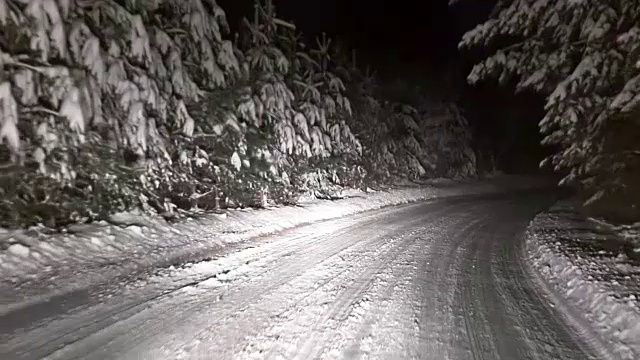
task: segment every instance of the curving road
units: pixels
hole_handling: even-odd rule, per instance
[[[43,316],[37,321],[15,314],[0,320],[2,359],[199,359],[336,359],[349,358],[402,359],[587,359],[594,358],[582,342],[537,292],[523,267],[521,258],[522,234],[529,220],[550,201],[550,196],[539,193],[452,198],[386,209],[302,227],[249,243],[205,262],[162,270],[143,280],[123,285],[109,293],[88,297],[71,311]]]

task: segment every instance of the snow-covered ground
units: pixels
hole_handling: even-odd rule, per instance
[[[120,225],[104,223],[72,226],[64,231],[52,234],[47,229],[35,228],[23,231],[0,230],[0,315],[31,304],[40,302],[56,295],[87,287],[94,284],[109,282],[121,275],[143,271],[151,267],[162,267],[189,261],[198,261],[210,256],[213,251],[250,239],[307,223],[330,219],[387,206],[440,197],[516,190],[548,185],[544,180],[528,178],[504,176],[480,181],[476,180],[455,181],[449,180],[435,180],[421,186],[406,184],[377,192],[344,191],[344,199],[335,201],[308,200],[295,207],[279,206],[261,210],[247,209],[230,211],[223,214],[212,214],[172,224],[168,223],[162,219],[132,214],[122,214],[114,218]]]
[[[240,248],[198,263],[160,269],[147,278],[115,285],[115,290],[100,298],[84,294],[64,299],[84,303],[71,311],[60,311],[58,300],[46,304],[45,313],[36,320],[32,307],[0,318],[0,349],[3,359],[238,359],[470,359],[597,360],[584,342],[539,295],[522,266],[523,233],[534,215],[554,202],[550,192],[543,192],[453,197],[376,210],[302,226],[242,244]]]
[[[576,205],[566,200],[557,204],[548,211],[540,214],[533,220],[527,232],[526,248],[530,267],[538,282],[546,289],[552,303],[561,310],[567,320],[591,340],[594,346],[601,350],[602,358],[619,359],[640,359],[640,249],[632,227],[616,227],[587,218],[576,211]]]

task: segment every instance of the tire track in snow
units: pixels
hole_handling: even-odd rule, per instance
[[[320,239],[305,246],[303,240],[293,256],[282,258],[282,255],[294,250],[284,245],[283,251],[272,256],[275,260],[264,264],[259,275],[224,288],[221,300],[205,287],[202,291],[196,288],[176,294],[173,299],[156,305],[137,314],[123,322],[92,335],[81,344],[75,344],[66,350],[56,353],[54,358],[65,358],[71,353],[88,353],[100,357],[137,356],[166,357],[175,352],[188,356],[192,352],[198,352],[205,347],[227,349],[229,344],[241,343],[248,332],[255,331],[264,326],[269,320],[265,314],[258,313],[249,318],[241,314],[266,295],[276,290],[287,282],[303,274],[327,258],[355,245],[366,246],[367,242],[375,240],[376,236],[382,236],[396,229],[414,225],[420,219],[404,215],[413,211],[414,207],[410,206],[404,209],[395,210],[392,217],[385,217],[386,212],[379,213],[369,222],[358,219],[349,221],[354,225],[337,232],[331,232]],[[168,332],[164,324],[174,324],[172,332]],[[96,343],[103,344],[104,351],[96,350]],[[349,232],[350,236],[341,236],[344,232]],[[184,322],[184,318],[190,318],[190,322]],[[382,224],[384,231],[377,228]],[[200,315],[194,319],[193,314]],[[376,226],[370,226],[375,222]]]
[[[550,325],[549,320],[554,319],[554,315],[546,312],[536,293],[529,287],[528,281],[523,272],[517,255],[523,240],[520,236],[527,224],[519,219],[525,219],[534,214],[532,209],[518,215],[518,209],[513,202],[503,202],[491,212],[492,216],[474,235],[475,240],[465,260],[467,276],[460,282],[458,292],[468,297],[461,296],[461,302],[470,306],[461,315],[466,318],[471,314],[471,324],[475,322],[479,333],[492,335],[482,342],[490,350],[491,358],[514,359],[590,359],[589,355],[578,348],[569,349],[568,344],[575,346],[576,340],[569,337],[565,326],[555,321]],[[494,235],[502,234],[501,238]]]
[[[476,288],[478,281],[482,281],[479,276],[474,276],[467,271],[461,268],[460,283],[465,284],[457,289],[459,300],[457,301],[461,306],[462,313],[461,316],[466,332],[465,334],[470,346],[471,356],[473,360],[484,360],[486,352],[490,352],[493,356],[497,355],[497,351],[492,347],[492,343],[485,341],[491,329],[488,325],[488,321],[483,312],[482,306],[478,307],[472,305],[473,300],[481,300],[478,297],[479,293]],[[468,235],[477,234],[479,230],[487,226],[482,223],[489,216],[486,216],[476,222]],[[458,266],[462,268],[465,264],[464,254],[469,250],[464,249],[470,244],[466,243],[461,246]],[[478,252],[479,239],[474,237],[470,249],[474,252]],[[477,262],[473,261],[470,263],[474,264]],[[476,280],[474,281],[464,281],[466,280]],[[489,302],[485,302],[485,307],[488,303]]]
[[[333,267],[337,271],[325,273],[321,287],[305,289],[309,292],[299,298],[284,311],[278,314],[276,321],[262,331],[248,339],[248,344],[238,353],[233,358],[274,358],[280,352],[286,352],[293,347],[297,347],[297,343],[301,338],[300,332],[305,332],[316,323],[318,317],[323,316],[329,305],[346,287],[354,281],[355,274],[360,268],[349,266],[351,258],[372,260],[388,250],[395,240],[391,239],[386,243],[372,251],[364,249],[354,249],[353,253],[341,254],[340,259],[330,259],[322,266],[327,267]],[[297,288],[299,284],[290,285]],[[270,299],[274,303],[277,299]]]
[[[355,294],[350,294],[345,297],[349,305],[344,307],[342,313],[346,315],[360,301],[364,298],[364,294],[368,293],[367,298],[371,301],[375,296],[376,292],[369,286],[375,281],[386,285],[386,294],[390,293],[400,281],[396,278],[403,274],[394,271],[398,264],[409,257],[416,244],[422,252],[429,253],[431,242],[422,242],[420,233],[426,233],[428,227],[439,223],[443,220],[448,220],[448,224],[436,236],[436,241],[440,240],[443,234],[448,232],[451,226],[451,218],[457,219],[461,211],[469,213],[469,206],[459,206],[454,212],[450,212],[447,218],[434,220],[427,225],[423,225],[418,229],[409,232],[404,235],[406,239],[392,256],[384,260],[384,266],[378,268],[370,277],[367,288]],[[343,316],[325,329],[321,336],[312,336],[308,338],[313,345],[310,352],[308,346],[300,350],[296,359],[312,359],[319,358],[325,353],[329,359],[333,359],[335,354],[326,354],[327,345],[334,344],[338,339],[341,330],[348,326],[344,321],[347,316]],[[397,301],[402,299],[390,297],[389,306],[377,309],[370,303],[369,313],[376,318],[378,323],[394,308],[400,306]],[[387,321],[383,327],[372,327],[376,330],[382,331],[379,341],[391,341],[389,328],[401,333],[404,330],[391,325],[397,321],[386,316]],[[384,272],[390,280],[386,280],[381,276]],[[406,346],[409,344],[397,344],[401,346]],[[402,314],[397,314],[399,318]]]
[[[373,243],[367,245],[364,251],[354,251],[347,260],[347,268],[343,270],[338,278],[332,280],[327,288],[318,288],[311,296],[307,296],[301,301],[296,303],[290,308],[289,315],[278,319],[278,322],[256,336],[249,339],[249,345],[233,358],[273,358],[279,355],[289,359],[299,354],[305,343],[313,349],[316,342],[315,336],[324,329],[331,329],[330,325],[339,323],[341,319],[349,314],[355,303],[362,298],[360,294],[368,288],[375,276],[386,264],[402,250],[407,229],[412,229],[417,225],[448,212],[452,206],[448,205],[425,216],[418,217],[407,226],[402,226],[395,237],[377,236]],[[314,315],[307,319],[296,316],[301,312]],[[263,350],[268,347],[271,351]]]
[[[521,339],[521,343],[526,346],[526,358],[533,359],[568,359],[585,360],[594,358],[587,350],[586,344],[565,324],[561,321],[555,320],[561,317],[550,307],[533,286],[532,282],[522,267],[524,261],[520,255],[523,243],[521,228],[515,229],[513,224],[502,224],[503,232],[511,233],[518,240],[511,246],[507,246],[501,257],[493,255],[491,265],[495,274],[494,283],[495,292],[500,295],[506,312],[511,320],[510,324]],[[487,246],[495,252],[498,245],[493,243],[493,247]],[[572,346],[577,343],[581,345],[576,348]]]
[[[453,310],[456,305],[454,295],[456,284],[460,276],[459,256],[461,252],[461,247],[468,239],[473,229],[479,222],[486,212],[487,204],[482,204],[469,210],[461,227],[449,226],[453,229],[439,237],[439,241],[434,244],[430,254],[423,259],[420,267],[419,276],[414,286],[414,292],[420,305],[416,317],[419,322],[419,336],[418,354],[428,354],[433,359],[452,359],[452,351],[460,345],[451,346],[456,335],[455,321]]]
[[[293,250],[286,248],[284,253],[277,253],[265,260],[255,273],[251,272],[241,278],[222,286],[215,282],[211,285],[203,282],[175,293],[159,302],[147,305],[143,310],[86,337],[84,342],[76,344],[70,349],[75,353],[91,353],[96,352],[94,343],[103,343],[106,350],[99,352],[96,356],[117,357],[118,353],[134,353],[141,350],[141,357],[149,349],[160,350],[160,356],[164,356],[171,351],[170,345],[184,342],[184,334],[193,330],[180,331],[181,327],[194,328],[196,323],[208,328],[209,321],[202,315],[214,307],[219,313],[210,315],[225,320],[233,317],[235,312],[240,312],[254,300],[256,296],[272,291],[285,282],[292,276],[302,271],[310,265],[313,261],[291,262],[277,268],[277,262],[290,257],[286,254]],[[308,245],[304,248],[298,258],[306,258],[306,254],[317,252],[321,254],[336,253],[349,245],[336,243],[326,244],[322,235],[310,239]],[[53,354],[52,358],[67,359],[67,351],[62,350]],[[251,285],[264,282],[263,279],[267,279],[267,284],[261,286],[261,291],[254,290]],[[197,320],[185,324],[183,319],[193,317],[193,314],[200,314]],[[173,324],[175,332],[167,333],[166,324]],[[276,267],[275,271],[270,265]]]
[[[336,325],[345,319],[357,302],[361,300],[363,295],[372,284],[379,272],[397,259],[412,243],[403,238],[407,237],[415,242],[416,238],[414,233],[410,232],[398,240],[400,244],[389,251],[383,258],[378,260],[363,273],[359,277],[355,282],[355,286],[351,286],[348,290],[343,292],[323,318],[319,321],[308,331],[309,335],[293,359],[313,359],[319,356],[322,352],[327,343],[328,333],[335,333]]]
[[[320,281],[323,285],[334,284],[334,287],[344,287],[348,289],[353,282],[349,275],[354,272],[350,263],[345,257],[352,257],[364,266],[385,255],[387,250],[392,251],[397,241],[399,234],[407,228],[414,228],[422,219],[414,217],[410,217],[399,221],[395,220],[389,224],[383,225],[385,230],[376,232],[375,234],[365,231],[348,239],[337,237],[333,241],[338,244],[353,241],[353,245],[329,257],[321,257],[311,266],[308,260],[300,262],[308,269],[303,273],[297,272],[298,274],[293,281],[301,280],[304,284],[304,279],[314,275],[319,267],[335,261],[341,259],[340,263],[344,264],[342,273],[332,279]],[[280,301],[275,301],[269,296],[263,296],[244,309],[248,311],[248,315],[255,323],[255,316],[250,315],[259,308],[265,313],[270,313],[270,319],[274,310],[278,308]],[[288,281],[278,288],[277,295],[295,293],[300,289]],[[301,301],[311,298],[319,292],[317,287],[311,290],[311,294],[303,294]],[[266,321],[262,324],[262,328],[267,326]],[[446,211],[446,207],[436,212]],[[378,244],[381,240],[384,240],[382,245]],[[245,338],[251,334],[244,333]],[[364,257],[368,261],[362,261]]]
[[[176,323],[192,314],[196,307],[201,306],[199,297],[191,296],[185,298],[185,294],[191,292],[201,284],[217,278],[221,272],[226,272],[244,264],[243,260],[256,261],[252,275],[256,278],[261,278],[271,270],[268,266],[282,260],[289,253],[306,249],[316,249],[326,242],[326,236],[340,236],[351,231],[362,229],[384,220],[385,211],[377,211],[360,216],[326,222],[331,226],[322,226],[323,223],[311,225],[316,233],[311,234],[303,228],[294,229],[278,236],[267,237],[276,241],[270,242],[262,241],[262,246],[244,249],[228,256],[240,259],[230,268],[222,267],[219,272],[193,279],[188,279],[186,286],[182,285],[152,296],[143,295],[139,297],[131,296],[128,302],[117,304],[106,311],[103,307],[94,312],[90,310],[74,314],[58,321],[51,322],[47,326],[23,333],[16,336],[6,344],[9,355],[16,359],[45,356],[72,343],[80,343],[100,335],[115,338],[107,341],[116,340],[121,324],[126,324],[147,313],[153,312],[156,317],[172,323]],[[214,303],[229,293],[230,286],[247,279],[244,277],[228,279],[226,287],[222,282],[219,289],[208,288],[205,297]],[[153,328],[145,334],[138,334],[134,325],[128,335],[129,342],[136,343],[140,337],[153,335]],[[169,306],[177,296],[183,304],[177,309]],[[154,323],[147,319],[139,322],[141,328],[148,327],[147,323]],[[399,209],[399,211],[410,211],[414,204]],[[29,348],[28,356],[19,350]],[[161,325],[156,331],[161,332],[166,330]],[[217,259],[208,263],[215,263],[221,259]],[[166,310],[161,312],[158,308]]]
[[[418,266],[426,261],[423,254],[436,254],[431,250],[435,243],[459,231],[457,224],[465,224],[473,218],[468,215],[469,207],[458,209],[447,218],[438,219],[418,230],[410,246],[389,266],[380,274],[374,286],[365,294],[367,311],[360,315],[356,314],[340,325],[337,335],[325,342],[331,347],[320,356],[331,360],[338,357],[345,358],[369,357],[376,358],[421,358],[418,345],[421,320],[414,313],[417,306],[424,298],[424,294],[415,294],[415,282],[422,277]]]
[[[421,255],[428,252],[435,241],[439,241],[444,234],[449,232],[452,224],[451,219],[440,219],[418,230],[414,240],[408,248],[376,279],[377,283],[369,289],[365,296],[368,311],[359,316],[356,314],[343,323],[338,330],[338,335],[328,340],[329,348],[322,354],[321,358],[333,359],[338,357],[345,358],[370,357],[375,358],[420,358],[416,344],[420,321],[414,317],[413,310],[417,302],[413,295],[413,284],[420,276],[418,271]],[[459,212],[450,215],[455,219],[455,224],[464,222],[468,220]]]

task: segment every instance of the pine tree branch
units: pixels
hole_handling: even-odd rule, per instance
[[[28,69],[41,74],[45,74],[43,70],[35,66],[31,65],[9,58],[10,59],[6,59],[5,65],[20,67]]]
[[[293,24],[277,18],[273,18],[273,20],[274,24],[282,26],[288,28],[292,30],[296,30],[296,26]]]
[[[185,30],[177,28],[173,28],[171,29],[164,29],[163,31],[168,34],[176,34],[189,35],[189,33]]]
[[[48,109],[44,107],[38,106],[39,107],[23,108],[22,110],[23,112],[28,113],[42,113],[58,117],[62,116],[57,112],[53,110]]]
[[[194,133],[193,138],[216,138],[220,137],[220,135],[214,134],[198,133],[200,134],[195,134]]]

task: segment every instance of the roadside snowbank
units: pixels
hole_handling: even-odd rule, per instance
[[[582,332],[604,359],[640,359],[640,253],[636,243],[628,238],[630,233],[625,227],[617,229],[586,218],[576,211],[577,207],[570,202],[560,202],[546,212],[539,214],[531,223],[527,231],[526,247],[528,263],[539,282],[547,291],[552,302],[570,322]]]
[[[188,261],[198,261],[212,255],[213,251],[250,239],[308,223],[331,219],[388,206],[435,198],[471,194],[495,193],[548,186],[547,182],[536,179],[509,176],[489,179],[459,181],[439,180],[419,185],[405,185],[375,192],[345,191],[343,199],[334,201],[310,200],[296,206],[278,206],[260,210],[252,209],[235,210],[220,214],[211,214],[172,224],[161,219],[133,214],[122,214],[115,217],[120,226],[104,223],[72,226],[65,231],[52,234],[39,227],[23,231],[8,231],[0,229],[0,315],[25,306],[43,301],[54,296],[89,287],[95,284],[117,281],[118,276],[144,271],[152,267],[163,267]]]

